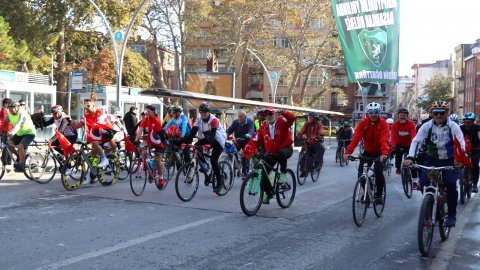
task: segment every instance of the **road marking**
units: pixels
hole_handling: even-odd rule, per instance
[[[36,199],[41,200],[51,201],[58,200],[67,199],[75,197],[82,196],[78,194],[67,195],[61,194],[56,197],[40,197]]]
[[[211,222],[222,219],[228,216],[233,215],[232,213],[228,213],[204,219],[186,224],[162,231],[144,236],[136,239],[129,240],[125,242],[121,243],[102,249],[84,254],[48,265],[37,268],[34,270],[45,270],[56,269],[67,266],[86,260],[105,255],[111,253],[137,245],[141,244],[148,241],[162,237],[185,230]]]
[[[433,261],[429,269],[438,270],[447,269],[448,265],[454,254],[457,242],[460,237],[457,237],[462,234],[463,230],[469,219],[474,208],[479,201],[476,196],[471,197],[469,202],[460,215],[457,219],[456,227],[454,227],[450,233],[450,236],[448,240],[442,244],[440,250]]]

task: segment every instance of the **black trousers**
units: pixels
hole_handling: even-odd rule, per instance
[[[220,167],[218,161],[220,156],[223,151],[223,147],[221,146],[220,146],[219,142],[215,140],[213,144],[211,145],[212,147],[212,154],[210,160],[213,172],[215,175],[218,182],[216,183],[221,183],[222,179],[221,176]],[[209,140],[205,138],[204,138],[195,143],[196,146],[202,146],[208,144],[210,144]],[[205,176],[207,176],[207,173],[205,173]]]
[[[375,184],[377,188],[376,193],[377,196],[381,196],[383,192],[383,189],[385,185],[385,178],[383,172],[383,162],[375,162],[374,165],[374,171],[376,182]],[[359,165],[358,171],[359,175],[363,173],[363,164],[367,163],[369,167],[370,166],[372,165],[373,161],[367,159],[371,159],[376,158],[381,156],[381,154],[373,154],[365,153],[362,155],[362,159]]]
[[[269,154],[264,160],[268,165],[266,169],[268,174],[262,176],[261,186],[264,191],[271,197],[274,193],[272,185],[267,177],[274,166],[279,163],[281,173],[286,173],[287,169],[287,160],[292,156],[293,152],[293,147],[287,147],[282,149],[275,153]]]

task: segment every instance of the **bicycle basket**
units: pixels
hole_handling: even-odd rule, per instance
[[[228,153],[233,153],[237,152],[236,146],[233,144],[229,142],[226,142],[225,145],[225,152]]]

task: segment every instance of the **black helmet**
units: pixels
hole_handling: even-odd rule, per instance
[[[350,122],[346,121],[342,124],[344,124],[344,127],[350,127]]]
[[[182,107],[181,107],[177,105],[173,105],[170,107],[172,112],[175,113],[179,112],[181,113],[183,111]]]
[[[404,108],[400,108],[398,111],[398,114],[402,113],[406,113],[408,116],[409,112],[408,109]]]
[[[199,111],[202,112],[209,112],[210,110],[209,105],[206,103],[202,103],[199,107]]]
[[[315,112],[312,112],[308,113],[308,116],[312,117],[317,118],[319,117],[317,113]]]

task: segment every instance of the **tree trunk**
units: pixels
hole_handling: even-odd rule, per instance
[[[65,69],[66,69],[65,57],[66,53],[65,40],[65,29],[63,20],[60,20],[57,27],[58,35],[59,36],[56,44],[57,56],[57,63],[58,65],[55,74],[56,79],[57,83],[56,87],[57,95],[57,104],[61,105],[65,108],[67,108],[68,92],[67,83],[68,83]]]
[[[163,68],[163,62],[161,57],[161,53],[159,48],[157,36],[155,33],[153,36],[153,46],[155,61],[155,65],[154,65],[156,73],[154,74],[155,78],[155,85],[156,87],[165,88],[165,82]]]
[[[312,66],[308,68],[307,73],[303,82],[303,84],[301,90],[301,94],[300,99],[302,103],[304,103],[305,93],[306,93],[307,85],[309,78],[312,72],[313,72],[314,66]]]
[[[292,81],[289,88],[287,96],[289,99],[289,101],[290,105],[294,105],[293,96],[294,91],[296,83],[298,80],[300,73],[299,74],[298,69],[296,69],[294,74],[292,78]]]

